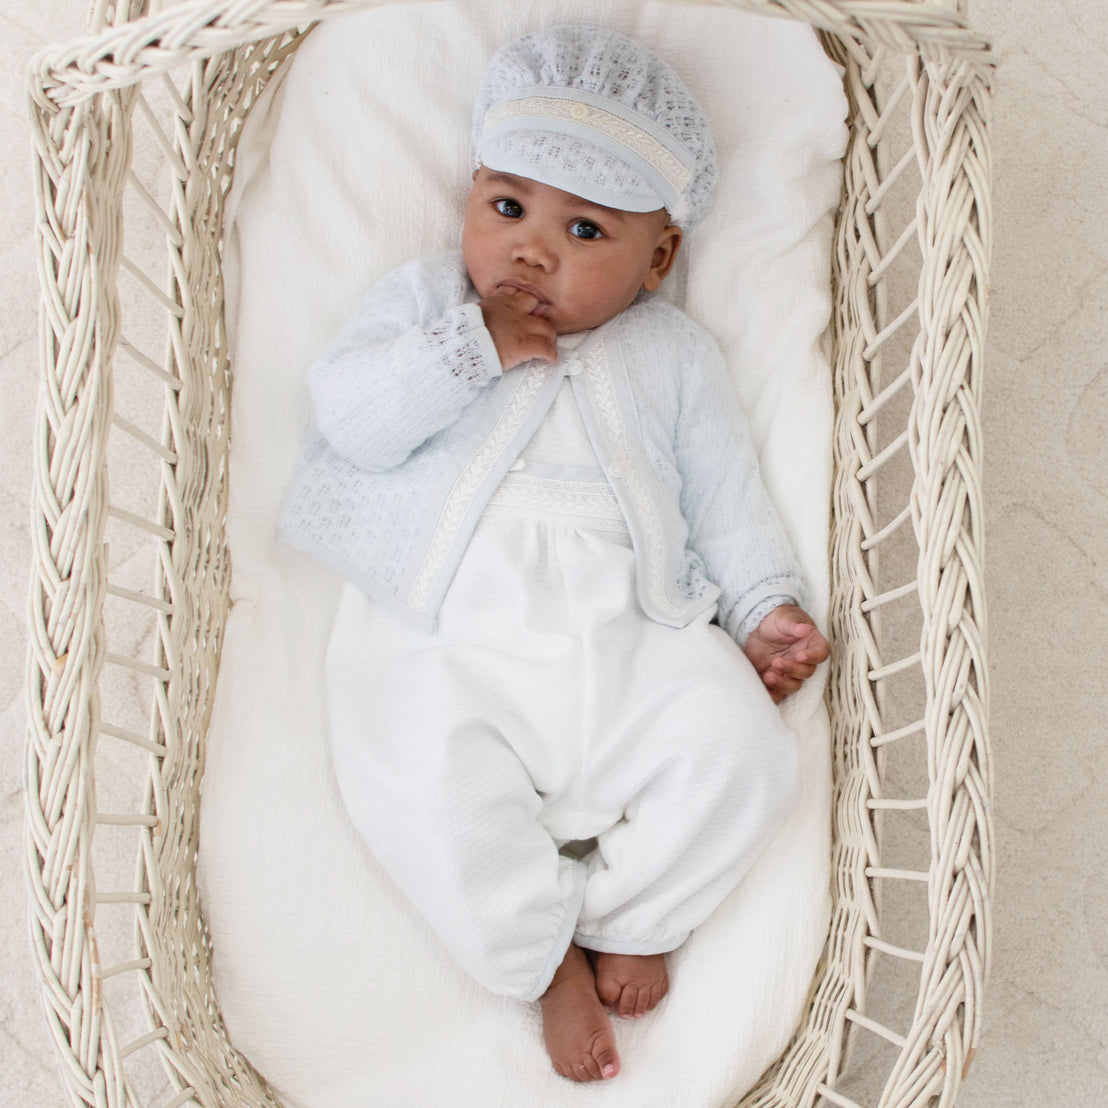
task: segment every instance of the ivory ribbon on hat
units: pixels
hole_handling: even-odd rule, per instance
[[[684,208],[682,201],[684,191],[694,175],[695,158],[663,128],[639,112],[624,108],[609,98],[582,90],[539,86],[501,101],[488,110],[484,118],[481,136],[481,143],[499,134],[532,128],[557,132],[592,143],[619,159],[641,175],[663,200],[663,206],[673,215]]]

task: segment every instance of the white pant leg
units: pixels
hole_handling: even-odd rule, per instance
[[[647,953],[677,947],[739,880],[791,808],[797,785],[795,739],[739,649],[704,616],[686,629],[665,628],[645,617],[634,598],[633,559],[625,538],[526,519],[483,520],[452,587],[433,636],[374,606],[351,586],[345,591],[327,659],[335,768],[353,821],[383,865],[467,971],[494,992],[526,998],[542,995],[574,932],[586,947]],[[595,836],[599,839],[585,890],[583,867],[558,856],[556,840]]]
[[[342,597],[327,657],[328,700],[336,776],[353,823],[390,876],[428,922],[464,970],[493,992],[533,1001],[545,991],[570,942],[581,903],[585,876],[583,864],[563,858],[540,820],[542,802],[526,768],[504,735],[519,723],[510,700],[491,693],[481,674],[491,665],[487,650],[441,649],[429,635],[372,604],[351,585]],[[509,685],[513,674],[494,658],[492,666]]]
[[[602,629],[590,645],[593,679],[610,683],[618,695],[601,699],[608,709],[595,715],[594,758],[589,767],[592,802],[601,809],[614,803],[613,787],[622,799],[624,819],[598,837],[575,939],[582,945],[595,950],[647,954],[675,949],[739,882],[792,810],[799,792],[798,743],[739,647],[704,615],[687,628],[673,630],[643,619],[633,631],[616,623]]]

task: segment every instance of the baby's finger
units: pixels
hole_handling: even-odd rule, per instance
[[[775,666],[766,670],[762,677],[764,685],[775,703],[779,704],[802,686],[805,677],[799,674],[791,672],[784,672]]]
[[[500,299],[513,310],[529,316],[541,302],[539,298],[530,292],[510,286],[500,286],[492,296]]]
[[[790,665],[783,671],[783,675],[787,677],[794,678],[800,681],[806,680],[816,672],[817,667],[809,663],[801,663],[797,662]]]
[[[803,680],[787,675],[777,675],[777,678],[770,689],[771,694],[778,703],[785,698],[798,690],[803,684]]]
[[[521,341],[525,342],[533,357],[543,357],[553,360],[557,360],[557,334],[553,325],[543,317],[537,316],[527,316],[520,324]]]
[[[778,686],[778,690],[785,696],[791,695],[800,689],[803,683],[801,680],[797,679],[788,678]]]
[[[807,618],[788,613],[785,617],[785,633],[794,643],[818,633],[817,629]]]
[[[533,352],[531,356],[545,359],[552,362],[556,361],[558,356],[556,336],[551,327],[546,332],[534,333],[530,336]]]
[[[815,670],[816,664],[800,653],[785,652],[774,657],[770,667],[780,673],[791,673],[803,670],[809,674]]]

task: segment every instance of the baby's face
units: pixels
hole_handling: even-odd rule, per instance
[[[481,167],[475,174],[466,209],[462,240],[463,257],[470,277],[481,298],[495,294],[498,288],[516,288],[530,293],[540,301],[532,313],[548,319],[559,334],[590,329],[614,317],[632,302],[641,289],[654,292],[669,271],[681,240],[681,229],[668,223],[667,212],[632,213],[601,206],[545,184]]]

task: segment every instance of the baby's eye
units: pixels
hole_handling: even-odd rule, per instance
[[[590,240],[598,239],[604,237],[603,231],[594,223],[588,220],[580,219],[573,222],[569,227],[570,234],[581,239]]]
[[[499,214],[508,218],[515,219],[520,218],[523,214],[522,206],[515,200],[508,198],[503,198],[495,201],[494,206],[496,210]]]

